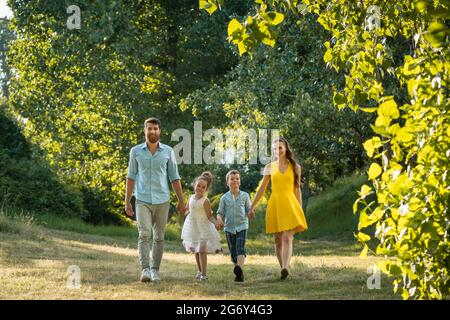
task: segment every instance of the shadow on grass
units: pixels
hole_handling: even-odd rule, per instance
[[[298,240],[294,240],[293,247],[293,255],[312,256],[358,256],[361,250],[361,246],[355,241],[336,241],[314,240],[306,241]],[[247,240],[247,248],[249,254],[274,255],[275,253],[275,249],[274,240],[269,238],[264,240]]]
[[[280,281],[280,271],[278,266],[273,264],[263,266],[249,263],[244,267],[246,281],[239,283],[235,282],[231,264],[215,264],[208,267],[209,279],[207,283],[198,283],[193,278],[195,267],[176,262],[169,262],[180,272],[175,275],[163,271],[166,282],[156,285],[172,291],[175,286],[178,292],[184,291],[188,294],[201,290],[203,296],[216,299],[323,299],[399,299],[392,292],[392,282],[382,275],[380,289],[370,290],[367,285],[368,274],[363,270],[353,267],[317,266],[295,265],[291,268],[289,277],[285,281]]]
[[[81,268],[83,285],[101,290],[148,292],[154,295],[179,299],[201,298],[222,299],[391,299],[396,298],[392,293],[392,287],[386,278],[382,278],[380,290],[369,290],[366,283],[369,276],[363,268],[329,265],[314,266],[296,261],[290,271],[291,275],[284,281],[279,280],[279,268],[274,257],[273,262],[262,265],[249,262],[245,267],[246,282],[235,283],[231,264],[228,255],[224,263],[218,263],[211,256],[208,271],[210,279],[205,282],[199,282],[194,279],[196,269],[194,256],[179,257],[172,255],[182,252],[181,245],[176,243],[168,243],[161,267],[161,274],[164,280],[160,283],[143,284],[138,282],[140,271],[135,243],[117,243],[111,239],[58,232],[46,232],[45,236],[38,241],[34,239],[23,239],[16,233],[7,238],[4,233],[0,234],[1,246],[1,265],[7,265],[18,268],[22,265],[28,268],[39,268],[38,260],[56,260],[63,275],[68,265],[77,265]],[[319,256],[330,251],[334,256],[338,250],[342,256],[348,250],[352,252],[352,244],[345,246],[333,243],[307,242],[295,245],[300,249],[303,256]],[[268,247],[264,251],[273,255],[272,248]],[[181,250],[172,250],[179,246]],[[41,270],[38,275],[47,271]]]

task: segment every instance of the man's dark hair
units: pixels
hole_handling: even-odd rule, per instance
[[[161,129],[161,123],[159,119],[152,117],[147,119],[146,119],[144,123],[144,128],[146,128],[148,124],[148,123],[152,123],[153,124],[158,125],[159,129]]]

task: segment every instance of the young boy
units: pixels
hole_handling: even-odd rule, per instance
[[[224,228],[226,235],[228,247],[231,254],[231,258],[235,266],[234,269],[235,281],[241,282],[244,281],[243,267],[246,255],[245,243],[246,241],[248,226],[248,212],[251,206],[249,194],[240,190],[240,173],[236,170],[231,170],[226,175],[226,182],[230,190],[221,197],[219,207],[217,211],[217,219],[220,226]]]

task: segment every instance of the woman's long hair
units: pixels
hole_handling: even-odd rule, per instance
[[[296,170],[297,165],[298,163],[290,145],[286,139],[282,137],[278,137],[271,143],[280,142],[284,143],[284,144],[286,148],[286,156],[293,168],[294,174],[294,186],[298,188],[300,188],[300,178]]]

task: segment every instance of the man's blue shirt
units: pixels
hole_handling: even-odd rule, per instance
[[[170,192],[168,180],[172,182],[180,179],[175,155],[173,149],[169,146],[159,142],[158,148],[153,156],[145,143],[139,144],[131,149],[130,154],[127,177],[128,178],[136,181],[135,186],[135,195],[138,200],[151,204],[161,204],[170,200]]]

